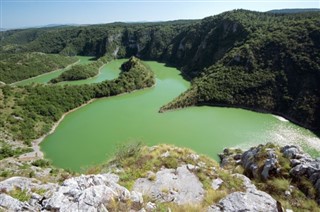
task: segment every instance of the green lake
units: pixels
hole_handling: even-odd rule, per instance
[[[178,70],[157,62],[145,62],[156,74],[157,82],[155,87],[118,96],[100,99],[67,115],[57,128],[54,133],[46,137],[41,144],[41,150],[45,153],[45,157],[51,160],[56,166],[79,171],[91,165],[101,163],[113,155],[118,145],[126,142],[141,141],[150,146],[162,143],[166,143],[189,148],[218,160],[218,154],[226,147],[240,147],[245,148],[255,144],[270,142],[276,142],[282,144],[299,144],[307,148],[308,152],[315,156],[319,156],[319,149],[315,150],[320,144],[319,138],[309,131],[293,124],[279,117],[268,114],[263,114],[241,109],[203,106],[199,107],[194,107],[163,113],[158,113],[160,107],[170,101],[188,88],[191,84],[182,78]],[[101,82],[106,79],[112,79],[118,77],[120,64],[126,60],[115,60],[104,66],[99,76],[90,79],[72,83],[72,84]]]

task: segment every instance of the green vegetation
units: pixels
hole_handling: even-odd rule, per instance
[[[111,96],[152,86],[154,83],[154,74],[136,58],[132,58],[127,62],[132,64],[131,69],[121,73],[117,79],[109,81],[105,81],[97,84],[69,86],[69,85],[62,86],[58,85],[33,85],[22,87],[0,86],[0,124],[3,130],[11,134],[14,139],[23,141],[29,144],[32,139],[38,138],[49,131],[54,122],[58,121],[63,114],[87,102],[92,99],[97,98]]]
[[[50,167],[51,165],[50,161],[43,159],[39,159],[34,161],[31,163],[33,166],[41,167],[43,168]]]
[[[100,68],[102,68],[103,65],[109,61],[107,60],[111,60],[111,58],[107,56],[105,56],[100,58],[96,61],[88,64],[76,65],[72,66],[70,69],[64,72],[59,76],[58,77],[51,80],[50,82],[53,83],[57,83],[63,81],[72,81],[85,79],[96,76],[99,72]]]
[[[0,81],[7,83],[11,83],[26,79],[32,77],[45,73],[66,67],[68,65],[77,61],[76,57],[67,57],[60,55],[56,55],[34,52],[32,53],[0,53]]]
[[[0,160],[4,159],[5,158],[11,157],[18,156],[25,153],[30,152],[33,150],[30,148],[24,148],[20,147],[14,148],[8,144],[2,141],[0,141]]]
[[[9,195],[16,199],[17,199],[22,202],[25,202],[30,200],[31,196],[27,190],[21,190],[20,188],[16,188],[12,190],[9,193]]]

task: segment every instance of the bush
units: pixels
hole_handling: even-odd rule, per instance
[[[47,167],[49,167],[51,165],[50,161],[43,159],[39,159],[31,163],[33,166],[42,167],[42,168]]]
[[[142,146],[142,142],[132,142],[130,143],[122,144],[117,147],[117,150],[115,154],[114,161],[119,163],[128,158],[133,157],[137,157],[141,151]]]

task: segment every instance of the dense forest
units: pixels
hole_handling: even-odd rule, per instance
[[[42,74],[48,72],[63,68],[72,63],[75,63],[78,59],[75,57],[66,57],[62,55],[58,55],[46,54],[37,52],[27,53],[13,53],[9,54],[0,52],[0,81],[7,83],[11,83],[19,81]]]
[[[112,58],[108,56],[103,56],[98,59],[98,60],[88,64],[81,64],[72,66],[72,67],[64,72],[56,78],[53,79],[49,82],[53,83],[57,83],[63,81],[72,81],[85,79],[96,76],[98,73],[99,75],[99,71],[103,66],[104,64],[111,60],[112,60]]]
[[[1,32],[0,52],[21,52],[42,51],[46,53],[58,53],[66,55],[84,55],[100,57],[107,54],[117,58],[129,57],[133,55],[146,60],[157,60],[180,68],[183,74],[192,80],[192,87],[173,102],[162,108],[162,111],[172,108],[206,104],[213,105],[221,105],[241,107],[280,114],[301,125],[316,130],[320,129],[320,31],[320,12],[308,12],[293,14],[284,14],[264,13],[241,10],[234,10],[200,20],[151,23],[136,23],[132,24],[118,23],[99,25],[72,27],[16,30]]]
[[[71,86],[69,85],[43,85],[39,84],[20,87],[15,87],[7,85],[0,86],[0,127],[12,135],[15,140],[22,140],[28,143],[46,133],[50,130],[54,122],[58,121],[64,113],[82,105],[92,99],[97,98],[111,96],[152,86],[155,82],[153,72],[144,65],[136,58],[132,58],[126,63],[130,65],[130,69],[121,72],[118,78],[110,81],[105,81],[96,84]]]

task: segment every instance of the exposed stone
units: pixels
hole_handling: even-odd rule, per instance
[[[211,185],[214,190],[215,190],[219,189],[223,182],[225,182],[220,178],[219,178],[212,180],[212,181]]]
[[[290,162],[291,162],[291,166],[295,166],[301,164],[301,161],[297,159],[291,159]]]
[[[156,208],[156,204],[151,202],[148,202],[145,207],[145,210],[148,212],[154,211]]]
[[[49,199],[43,201],[43,205],[45,209],[50,210],[68,211],[71,209],[83,211],[97,211],[105,209],[104,203],[105,205],[113,199],[116,199],[120,201],[124,201],[130,199],[130,192],[125,188],[117,184],[118,176],[111,174],[105,174],[101,175],[90,175],[77,177],[66,180]]]
[[[137,210],[141,209],[143,202],[143,198],[141,193],[140,192],[132,191],[130,197],[130,199],[132,203],[132,208]]]
[[[189,157],[190,158],[195,161],[199,159],[200,156],[196,154],[190,154]]]
[[[22,202],[6,194],[2,193],[0,195],[0,209],[3,209],[7,211],[28,211],[32,210],[28,204],[24,202]]]
[[[277,206],[277,201],[273,199],[270,195],[264,192],[257,190],[253,191],[245,192],[235,192],[230,194],[219,202],[219,203],[208,208],[208,212],[216,212],[220,211],[229,212],[239,211],[254,212],[259,211],[272,212],[276,212],[278,211]]]
[[[160,156],[165,158],[170,156],[170,152],[168,151],[164,152],[166,153],[160,154],[162,155]]]
[[[297,146],[287,146],[289,145],[285,146],[280,150],[282,151],[284,156],[290,159],[295,158],[296,158],[296,155],[300,153],[300,151]]]
[[[291,192],[288,190],[286,191],[285,192],[285,196],[291,196]]]
[[[273,170],[277,170],[277,166],[278,160],[275,158],[270,158],[266,160],[264,165],[263,170],[261,173],[262,176],[264,180],[268,179],[269,177],[269,172],[271,172]]]
[[[247,191],[256,190],[256,186],[252,183],[250,179],[244,175],[240,174],[233,174],[232,176],[236,177],[240,179],[242,179],[244,187],[245,187]]]
[[[190,171],[199,170],[199,167],[191,164],[187,164],[187,167]]]
[[[24,190],[29,192],[32,190],[42,189],[47,190],[54,190],[57,186],[57,184],[50,183],[44,184],[43,184],[39,181],[35,179],[22,177],[12,177],[10,178],[0,182],[0,190],[3,191],[8,191],[6,192],[19,188],[17,189]]]
[[[178,204],[187,204],[197,203],[201,202],[204,196],[204,190],[202,185],[198,178],[194,174],[188,170],[185,165],[174,169],[165,169],[161,170],[156,173],[156,180],[151,181],[146,178],[141,178],[137,179],[134,185],[133,190],[149,196],[159,201],[164,202],[174,202]]]

